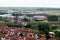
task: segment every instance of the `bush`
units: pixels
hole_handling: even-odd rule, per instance
[[[60,31],[55,31],[55,35],[56,37],[60,37]]]

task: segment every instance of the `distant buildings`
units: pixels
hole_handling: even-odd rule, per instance
[[[1,16],[6,20],[10,22],[19,22],[24,21],[24,17],[25,18],[31,21],[46,21],[47,23],[48,17],[47,19],[47,15],[51,13],[52,15],[52,12],[45,12],[33,11],[28,11],[24,10],[18,11],[14,10],[16,11],[12,10],[14,11],[11,10],[7,10],[9,11],[5,12],[9,14],[0,15]],[[58,20],[60,20],[60,16],[58,16]]]
[[[0,15],[1,16],[5,19],[4,20],[11,22],[17,22],[15,21],[19,22],[24,21],[24,17],[25,18],[31,21],[37,21],[35,20],[39,21],[43,21],[47,20],[47,17],[41,13],[43,13],[44,12],[40,12],[28,11],[23,11],[17,12],[19,11],[14,11],[8,10],[7,13],[9,14]],[[41,16],[41,14],[42,14],[42,15]]]
[[[24,17],[25,18],[31,21],[37,21],[35,20],[40,21],[47,21],[47,17],[43,16],[39,16],[29,17],[25,16],[27,17],[22,16],[18,16],[16,20],[16,16],[13,16],[9,17],[3,17],[10,22],[15,22],[15,21],[19,22],[24,21]]]

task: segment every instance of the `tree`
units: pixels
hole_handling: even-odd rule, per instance
[[[4,20],[3,17],[0,16],[0,21],[3,21]]]
[[[27,28],[31,28],[33,26],[30,24],[28,24],[24,27]]]
[[[49,24],[44,22],[39,22],[38,25],[38,30],[43,32],[48,33],[50,29]]]
[[[51,30],[54,30],[58,28],[58,26],[51,26]]]
[[[25,18],[24,17],[23,21],[31,21],[29,19]]]
[[[55,35],[56,37],[60,37],[60,31],[55,31]]]
[[[38,25],[32,25],[32,29],[38,30],[39,26],[38,28]]]

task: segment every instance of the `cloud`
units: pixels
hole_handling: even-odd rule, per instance
[[[60,0],[0,0],[0,7],[60,7]]]

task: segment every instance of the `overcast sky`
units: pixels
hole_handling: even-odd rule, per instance
[[[0,0],[0,7],[53,7],[60,8],[60,0]]]

